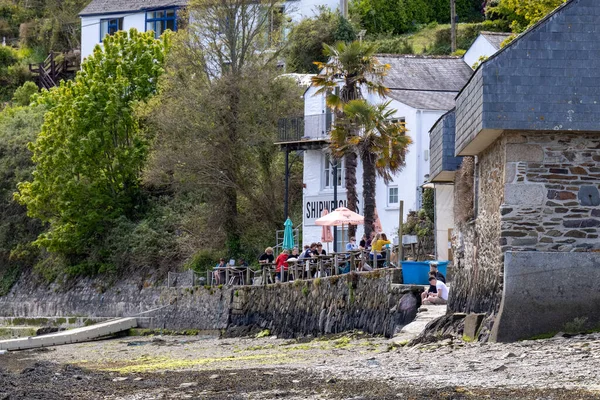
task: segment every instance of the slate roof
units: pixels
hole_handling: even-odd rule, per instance
[[[501,44],[511,35],[510,33],[498,32],[481,32],[480,34],[497,50],[501,49]]]
[[[455,99],[457,92],[441,92],[419,91],[391,90],[387,96],[400,102],[416,109],[427,110],[449,110],[455,106]]]
[[[380,62],[390,65],[390,69],[382,84],[391,89],[389,97],[417,109],[438,110],[448,110],[454,107],[454,99],[457,94],[467,82],[473,72],[464,62],[461,58],[453,57],[435,57],[400,55],[376,55]]]
[[[187,4],[187,0],[93,0],[78,14],[81,16],[86,16],[104,14],[109,14],[131,12],[141,11],[151,9],[175,6],[183,6]]]
[[[457,97],[456,126],[456,154],[476,154],[486,146],[490,134],[507,130],[551,132],[600,132],[600,42],[595,28],[600,20],[600,2],[596,0],[568,0],[480,65],[470,81]]]

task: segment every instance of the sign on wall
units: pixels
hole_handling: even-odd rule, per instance
[[[315,220],[321,217],[323,210],[327,209],[330,212],[339,207],[347,207],[347,198],[346,193],[340,193],[338,196],[338,202],[337,207],[333,198],[333,194],[329,194],[314,196],[304,196],[303,217],[303,225],[315,225]],[[357,213],[362,214],[360,199],[359,201]],[[362,193],[358,193],[358,199],[362,198]]]

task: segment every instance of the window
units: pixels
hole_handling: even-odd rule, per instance
[[[100,41],[102,41],[106,35],[112,35],[118,31],[123,30],[123,18],[101,19],[100,22]]]
[[[325,153],[324,157],[323,176],[323,189],[333,189],[334,175],[334,169],[329,155]],[[345,163],[343,159],[338,160],[337,180],[337,187],[345,187]]]
[[[160,10],[150,11],[146,13],[146,31],[155,31],[155,37],[157,38],[166,30],[177,31],[177,17],[176,8],[171,9],[166,9]]]
[[[388,206],[395,206],[399,204],[399,191],[398,187],[388,187]]]
[[[342,227],[335,227],[335,228],[337,232],[337,248],[338,252],[345,252],[346,250],[346,244],[347,244],[349,240],[348,233],[348,228],[347,226],[342,229]]]

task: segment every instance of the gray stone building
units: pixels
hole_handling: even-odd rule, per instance
[[[600,2],[596,0],[569,0],[481,65],[456,99],[455,155],[464,157],[461,168],[455,173],[455,275],[449,308],[454,312],[486,313],[495,321],[492,337],[498,340],[513,340],[564,329],[571,320],[580,321],[583,328],[597,328],[600,323],[600,292],[593,282],[600,281],[600,193]],[[442,165],[440,174],[449,173],[453,166],[444,167],[445,152],[432,150],[432,165]],[[452,136],[440,129],[432,132],[431,143],[439,143],[435,136]]]

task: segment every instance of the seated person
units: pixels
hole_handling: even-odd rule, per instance
[[[359,249],[356,243],[356,239],[353,237],[351,237],[346,245],[346,251],[350,252],[351,251],[356,251]]]
[[[289,255],[289,251],[290,250],[284,249],[282,253],[277,257],[275,261],[276,265],[276,282],[280,282],[282,269],[283,267],[283,280],[285,283],[288,279],[287,280],[288,268],[288,262],[287,262]]]
[[[359,243],[359,249],[363,250],[367,248],[367,239],[366,234],[363,234],[363,235],[360,242]]]
[[[437,289],[435,285],[432,285],[430,284],[428,289],[424,292],[421,294],[421,298],[423,302],[427,297],[428,293],[437,293]],[[431,272],[429,272],[429,277],[435,277],[435,273]]]
[[[327,255],[327,253],[323,248],[323,246],[321,242],[318,242],[317,245],[317,255]]]
[[[213,269],[214,282],[218,285],[222,283],[221,280],[221,275],[223,271],[227,266],[227,264],[224,258],[220,258],[219,262]]]
[[[373,259],[375,254],[377,254],[377,259],[379,260],[384,258],[383,250],[384,246],[391,244],[391,243],[387,238],[385,234],[376,234],[375,238],[373,240],[372,244],[372,248],[370,258]]]
[[[447,304],[449,290],[447,286],[443,282],[439,281],[434,277],[430,276],[429,280],[429,284],[436,287],[436,293],[432,293],[428,292],[422,294],[422,305],[443,305]]]
[[[292,250],[291,255],[290,253],[290,258],[298,259],[300,256],[298,247],[294,247]]]
[[[259,258],[259,263],[262,264],[266,264],[273,263],[274,261],[273,248],[269,247],[267,247],[264,252]]]
[[[430,274],[433,273],[437,280],[439,280],[443,282],[444,283],[446,283],[446,280],[444,276],[441,272],[438,271],[438,266],[437,262],[431,262],[430,265]]]
[[[245,260],[244,258],[240,258],[238,262],[238,266],[241,268],[248,268],[249,266],[249,265]]]

